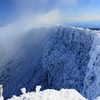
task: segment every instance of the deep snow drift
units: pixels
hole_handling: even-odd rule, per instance
[[[42,89],[46,89],[50,88],[51,89],[55,89],[59,90],[63,88],[68,88],[75,89],[89,99],[93,99],[100,95],[100,83],[99,74],[100,70],[99,66],[100,60],[100,52],[99,48],[100,40],[100,35],[99,31],[92,31],[88,29],[85,30],[81,28],[69,27],[68,27],[61,25],[56,25],[51,27],[47,27],[35,28],[28,32],[16,42],[16,51],[12,56],[8,56],[3,60],[0,63],[0,69],[1,67],[0,74],[0,83],[4,85],[4,96],[6,99],[12,96],[13,95],[18,95],[20,94],[20,90],[23,86],[24,87],[29,91],[34,91],[36,85],[42,85]],[[3,59],[2,57],[1,55],[0,58],[1,59]],[[0,52],[0,56],[1,54],[1,50]]]
[[[14,96],[10,99],[7,100],[88,100],[86,99],[80,95],[77,91],[73,89],[68,89],[70,90],[66,89],[62,89],[59,91],[58,91],[51,89],[52,90],[46,89],[48,90],[40,91],[39,90],[36,92],[25,93],[23,90],[24,94],[19,97]],[[38,87],[37,88],[38,90]]]

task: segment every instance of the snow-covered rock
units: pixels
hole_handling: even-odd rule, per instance
[[[57,26],[54,33],[51,37],[49,41],[45,47],[43,54],[43,57],[42,62],[43,62],[44,78],[44,83],[46,79],[46,83],[49,89],[50,88],[54,88],[58,90],[62,88],[73,88],[77,90],[81,93],[82,93],[84,85],[83,81],[86,74],[87,64],[89,63],[90,57],[89,53],[91,49],[94,38],[94,32],[93,32],[89,30],[85,30],[81,28],[70,27],[62,26]]]
[[[48,89],[43,91],[37,92],[31,92],[18,96],[20,97],[14,96],[10,99],[7,100],[88,100],[86,99],[75,90],[73,89],[62,89],[59,91],[57,91],[52,89]]]
[[[26,92],[26,88],[22,88],[21,90],[22,94],[25,94]]]
[[[39,92],[41,88],[41,86],[36,86],[36,92]]]

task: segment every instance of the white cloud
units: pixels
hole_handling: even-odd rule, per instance
[[[49,25],[56,24],[61,22],[61,15],[59,10],[53,10],[43,15],[36,16],[38,17],[34,19],[33,22],[35,25]]]
[[[56,24],[61,22],[61,13],[59,9],[56,9],[52,10],[46,13],[42,13],[37,15],[32,14],[28,15],[30,14],[26,15],[28,14],[24,15],[23,15],[13,22],[14,26],[17,27],[22,31],[22,30],[25,31],[30,29],[36,26],[40,26],[51,25]]]

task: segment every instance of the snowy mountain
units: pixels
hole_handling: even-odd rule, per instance
[[[35,86],[40,85],[42,86],[42,90],[45,89],[54,89],[59,90],[63,88],[74,89],[75,89],[88,99],[93,99],[100,95],[100,91],[99,84],[100,83],[99,78],[99,58],[100,52],[99,48],[100,40],[100,35],[99,31],[92,31],[88,29],[77,28],[73,27],[68,27],[61,25],[55,25],[55,26],[36,28],[33,29],[26,33],[20,38],[16,42],[16,49],[14,53],[10,56],[5,57],[5,55],[2,59],[2,52],[0,49],[0,59],[1,59],[0,64],[0,69],[1,67],[0,74],[0,83],[4,85],[4,94],[5,100],[13,95],[18,95],[21,93],[20,90],[23,86],[24,87],[29,91],[33,91],[35,90]]]

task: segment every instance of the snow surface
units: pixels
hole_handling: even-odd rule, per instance
[[[59,91],[58,91],[51,89],[46,89],[48,90],[33,92],[25,93],[23,94],[18,97],[14,96],[10,99],[7,100],[88,100],[86,99],[77,92],[76,90],[72,89],[62,89]],[[40,89],[40,87],[37,87],[37,89]]]
[[[41,85],[42,86],[42,90],[47,89],[54,89],[59,90],[63,88],[74,89],[75,89],[79,92],[84,96],[90,100],[95,98],[100,95],[100,67],[99,69],[100,63],[100,31],[92,31],[88,29],[79,28],[71,27],[67,27],[63,25],[54,25],[56,26],[48,27],[34,28],[28,32],[22,37],[17,41],[16,42],[16,49],[14,53],[13,52],[11,56],[9,56],[2,58],[3,56],[1,49],[0,50],[0,83],[4,85],[4,94],[3,94],[5,99],[9,98],[13,95],[20,95],[20,88],[25,87],[28,92],[30,91],[34,91],[37,85]],[[25,93],[25,89],[24,88],[23,93]]]

